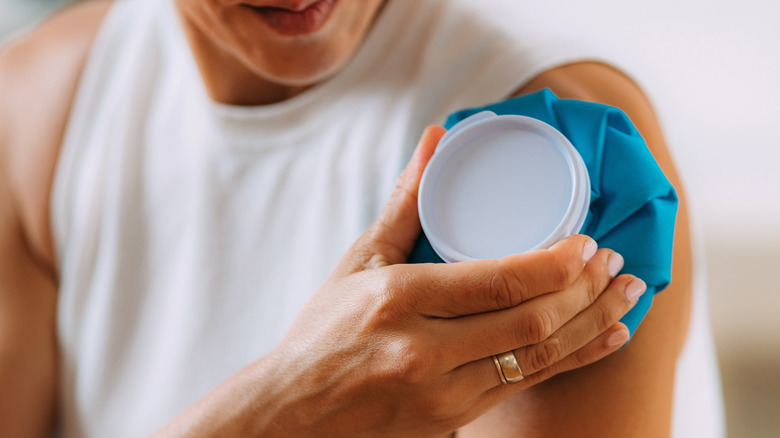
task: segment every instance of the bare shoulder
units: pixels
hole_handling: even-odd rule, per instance
[[[38,261],[48,268],[53,266],[53,248],[49,223],[48,203],[53,174],[67,121],[80,76],[93,40],[111,2],[104,0],[81,2],[59,12],[28,33],[12,41],[0,50],[0,116],[0,151],[5,165],[0,177],[5,179],[9,187],[26,242]]]
[[[597,62],[579,62],[561,66],[544,72],[533,79],[518,91],[518,95],[549,88],[560,97],[584,100],[602,103],[620,108],[629,116],[645,138],[649,147],[665,171],[674,173],[669,178],[676,179],[677,175],[665,142],[658,119],[649,100],[642,90],[629,76],[612,66]]]
[[[33,116],[51,116],[59,114],[58,121],[66,116],[93,39],[111,2],[105,0],[81,2],[58,12],[28,33],[19,37],[0,49],[0,85],[4,98],[1,102],[3,128],[16,134],[23,133],[31,123],[39,129],[55,124],[53,120],[40,120],[24,123]]]
[[[619,107],[629,116],[645,139],[652,153],[678,192],[680,204],[675,232],[672,277],[669,287],[654,298],[652,307],[627,347],[592,365],[557,376],[508,399],[471,425],[472,430],[466,430],[458,436],[487,436],[473,431],[491,430],[490,436],[516,436],[519,430],[539,437],[578,436],[622,436],[649,437],[670,436],[676,362],[686,337],[689,318],[692,281],[691,248],[686,198],[656,115],[650,102],[638,85],[622,72],[608,65],[591,62],[583,62],[563,66],[543,72],[518,91],[518,95],[549,88],[559,97],[592,101]]]
[[[664,137],[662,128],[651,103],[641,88],[629,77],[619,70],[606,64],[594,62],[581,62],[566,65],[544,72],[525,85],[517,94],[521,94],[549,88],[560,97],[593,101],[621,108],[631,119],[646,141],[650,150],[668,178],[676,189],[680,200],[675,236],[672,282],[667,290],[655,297],[653,307],[632,342],[631,346],[653,343],[645,336],[651,336],[673,347],[670,352],[673,358],[680,350],[685,340],[689,315],[692,283],[692,255],[686,197],[677,169]]]

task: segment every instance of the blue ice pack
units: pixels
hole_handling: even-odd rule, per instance
[[[559,130],[580,154],[587,168],[591,184],[590,205],[581,233],[593,237],[601,247],[611,248],[623,255],[625,263],[621,273],[630,273],[644,280],[648,290],[621,320],[632,334],[650,308],[654,294],[664,289],[670,283],[674,227],[678,201],[676,193],[648,149],[644,140],[626,115],[617,108],[590,102],[557,98],[550,90],[545,90],[483,107],[458,111],[448,117],[444,126],[448,129],[463,119],[485,110],[501,115],[522,115],[540,120]],[[421,234],[409,258],[409,263],[443,262],[433,249],[424,234]]]

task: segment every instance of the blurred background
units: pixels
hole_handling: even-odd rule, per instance
[[[691,200],[695,231],[706,257],[710,312],[720,364],[730,437],[780,437],[780,230],[780,143],[775,132],[780,122],[780,2],[765,0],[728,1],[724,0],[658,0],[651,2],[627,2],[620,0],[550,0],[542,6],[568,26],[575,26],[610,48],[621,64],[644,86],[659,112],[670,145],[678,161]],[[69,0],[0,0],[0,42],[11,37]],[[536,2],[515,1],[510,4],[518,13],[543,7]]]

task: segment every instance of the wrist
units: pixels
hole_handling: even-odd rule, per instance
[[[282,415],[286,383],[281,373],[275,373],[271,357],[267,356],[249,365],[224,381],[204,397],[181,413],[170,423],[152,435],[151,438],[185,437],[190,438],[206,438],[230,436],[253,437],[274,437],[288,436],[289,429],[279,419]]]

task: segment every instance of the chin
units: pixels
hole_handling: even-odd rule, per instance
[[[259,76],[280,84],[298,86],[310,86],[329,78],[343,69],[363,41],[377,12],[384,0],[241,0],[251,2],[256,5],[263,5],[270,2],[277,6],[297,4],[301,7],[309,5],[306,11],[318,9],[318,5],[330,6],[324,15],[302,21],[309,25],[301,27],[300,17],[287,17],[291,12],[286,10],[262,7],[238,7],[230,10],[231,33],[237,41],[243,64]],[[273,19],[265,9],[284,15],[283,19]],[[306,14],[298,11],[297,15]]]
[[[337,14],[333,21],[315,34],[301,37],[281,37],[262,26],[238,28],[240,44],[234,47],[243,64],[258,76],[282,85],[301,86],[310,86],[333,76],[345,67],[358,48],[364,36],[361,32],[345,32],[350,26],[338,26]]]
[[[254,74],[267,80],[284,86],[303,87],[313,86],[334,76],[344,68],[349,60],[349,56],[328,56],[324,53],[319,53],[318,56],[300,56],[271,60],[265,59],[255,60],[250,57],[245,60],[246,64]]]
[[[215,82],[226,82],[253,88],[251,77],[285,87],[303,88],[315,85],[334,76],[343,69],[360,46],[384,0],[176,0],[185,19],[185,25],[190,29],[191,45],[203,69],[209,70],[208,79]]]

